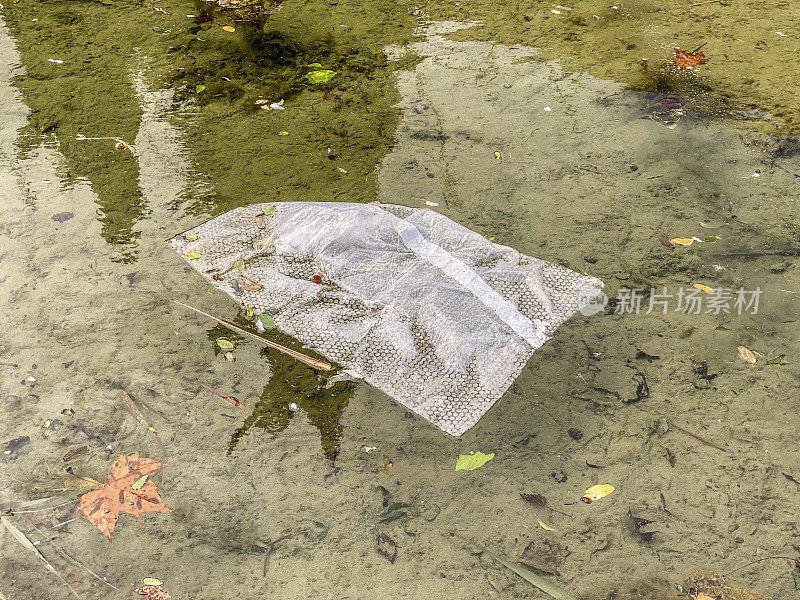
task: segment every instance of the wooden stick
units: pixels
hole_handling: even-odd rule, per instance
[[[245,330],[194,307],[170,298],[171,302],[184,307],[215,321],[235,331],[258,341],[270,347],[280,351],[308,365],[323,371],[330,371],[332,368],[330,364],[318,360],[262,337]]]
[[[694,438],[711,447],[715,448],[724,452],[728,452],[726,448],[718,444],[689,431],[671,422],[668,421],[669,425],[681,432],[686,434]]]

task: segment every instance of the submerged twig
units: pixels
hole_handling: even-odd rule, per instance
[[[800,558],[795,557],[781,556],[770,556],[754,560],[738,567],[727,573],[721,576],[723,579],[738,571],[763,561],[777,559],[783,559],[792,561],[796,567],[800,568]]]
[[[155,434],[154,429],[144,417],[134,403],[130,395],[125,390],[120,390],[119,393],[120,398],[136,419],[138,421],[146,428],[148,432],[155,440],[160,441],[157,435]]]
[[[245,410],[245,405],[235,397],[228,395],[210,386],[203,383],[196,379],[192,379],[197,383],[203,387],[203,388],[221,398],[232,404],[238,408]]]
[[[715,448],[724,452],[728,452],[726,448],[714,442],[700,436],[677,425],[673,423],[668,421],[669,425],[681,432],[686,434],[711,447]]]
[[[280,351],[308,365],[321,370],[328,371],[332,368],[330,364],[318,360],[299,352],[238,327],[230,323],[201,310],[173,299],[170,299],[171,302],[184,307],[215,321],[235,331],[258,341],[270,347]]]

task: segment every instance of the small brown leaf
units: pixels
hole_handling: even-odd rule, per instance
[[[679,68],[691,68],[708,63],[708,59],[706,59],[704,53],[700,51],[696,52],[685,51],[679,48],[674,48],[674,57],[669,59],[669,61],[675,64]]]
[[[383,473],[388,475],[391,471],[393,467],[393,461],[390,459],[386,459],[380,463],[378,467],[379,471]]]
[[[547,506],[547,501],[545,496],[537,493],[535,494],[520,493],[520,495],[525,501],[538,506],[545,507]]]
[[[254,219],[256,224],[259,229],[265,229],[266,227],[266,223],[264,219],[263,215],[258,215],[254,217]]]

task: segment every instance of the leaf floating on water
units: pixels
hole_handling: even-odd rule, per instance
[[[268,216],[275,212],[276,208],[277,207],[273,206],[265,210],[263,213],[264,216]]]
[[[259,315],[258,319],[265,329],[271,329],[277,327],[274,318],[269,315],[264,313]]]
[[[694,283],[692,287],[693,287],[708,294],[710,294],[714,292],[714,288],[712,288],[706,285],[698,283]]]
[[[146,600],[168,600],[172,597],[164,588],[159,585],[151,585],[147,584],[135,589],[134,592],[146,598]]]
[[[164,583],[160,580],[156,578],[150,577],[145,577],[143,580],[143,584],[146,585],[152,585],[159,586],[163,584]]]
[[[224,31],[229,32],[235,32],[235,27],[234,27],[230,25],[224,25],[221,27]]]
[[[224,338],[220,338],[216,340],[216,345],[222,349],[224,349],[229,350],[234,348],[234,344],[230,341]]]
[[[311,84],[315,84],[324,83],[332,79],[337,73],[337,72],[330,70],[326,70],[316,70],[308,72],[305,77]]]
[[[206,89],[206,86],[202,84],[200,84],[196,86],[196,93],[198,93],[198,94],[202,92]]]
[[[189,260],[196,260],[201,258],[202,257],[198,254],[194,252],[187,252],[189,253],[185,253],[184,257]]]
[[[241,258],[240,258],[235,261],[234,266],[235,268],[241,272],[245,269],[245,264],[243,259]]]
[[[757,360],[756,354],[745,346],[738,346],[739,357],[746,362],[750,364],[755,364]]]
[[[588,504],[600,499],[614,492],[615,490],[614,486],[607,484],[600,484],[589,487],[585,492],[581,500]]]
[[[141,457],[138,452],[126,456],[121,455],[113,465],[105,483],[100,489],[88,492],[82,496],[77,510],[82,512],[110,541],[120,513],[127,512],[137,517],[146,512],[172,512],[159,497],[158,487],[153,481],[148,479],[139,490],[133,490],[132,486],[140,480],[143,475],[152,475],[162,468],[172,466],[164,461]]]
[[[669,240],[672,244],[683,246],[691,246],[694,242],[694,238],[673,238]]]
[[[381,462],[378,467],[378,470],[383,473],[389,475],[393,467],[393,462],[390,458]]]
[[[264,219],[262,215],[258,215],[254,217],[254,218],[256,226],[260,229],[264,229],[266,228],[266,224]]]
[[[253,317],[254,313],[253,308],[249,306],[246,306],[246,316],[249,317]]]
[[[319,63],[315,63],[308,64],[307,67],[313,69],[322,69],[322,65]]]
[[[702,51],[694,52],[686,51],[676,47],[674,50],[674,57],[670,58],[669,61],[675,64],[679,68],[692,68],[709,62]]]
[[[146,482],[149,476],[145,474],[131,486],[132,491],[133,490],[137,490],[141,489]]]
[[[475,470],[494,458],[495,454],[493,453],[489,454],[485,454],[481,452],[473,452],[471,451],[469,455],[459,455],[455,469],[456,471],[463,470]]]

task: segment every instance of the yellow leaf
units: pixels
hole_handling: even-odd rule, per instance
[[[556,531],[555,529],[548,526],[541,520],[539,519],[537,519],[538,523],[540,527],[547,531]]]
[[[234,32],[236,28],[230,25],[223,25],[222,28],[225,31],[230,32]]]
[[[280,131],[278,135],[282,136],[286,136],[290,134],[289,133],[288,131]]]
[[[64,485],[67,487],[71,487],[79,489],[95,489],[100,487],[102,483],[92,478],[72,476],[65,480]]]
[[[755,364],[757,359],[756,354],[745,346],[738,346],[738,352],[741,359],[751,364]]]
[[[245,264],[243,259],[239,257],[235,262],[234,266],[237,270],[242,271],[245,269]]]
[[[201,258],[200,255],[194,252],[189,252],[184,255],[186,259],[192,260],[196,260]]]
[[[495,159],[498,160],[502,160],[502,156],[500,152],[499,151],[495,151],[494,154]]]
[[[677,245],[686,246],[690,246],[694,243],[694,239],[692,238],[671,238],[670,242]]]
[[[581,500],[588,504],[600,499],[610,494],[615,491],[614,485],[606,484],[600,484],[589,487],[585,492]]]
[[[693,287],[706,293],[710,294],[714,292],[714,289],[706,285],[697,283],[692,285],[694,286]]]
[[[144,585],[148,585],[159,586],[163,584],[163,582],[162,581],[156,578],[150,577],[146,577],[142,580]]]
[[[195,241],[198,239],[198,235],[196,234],[188,234],[185,236],[188,241]]]

